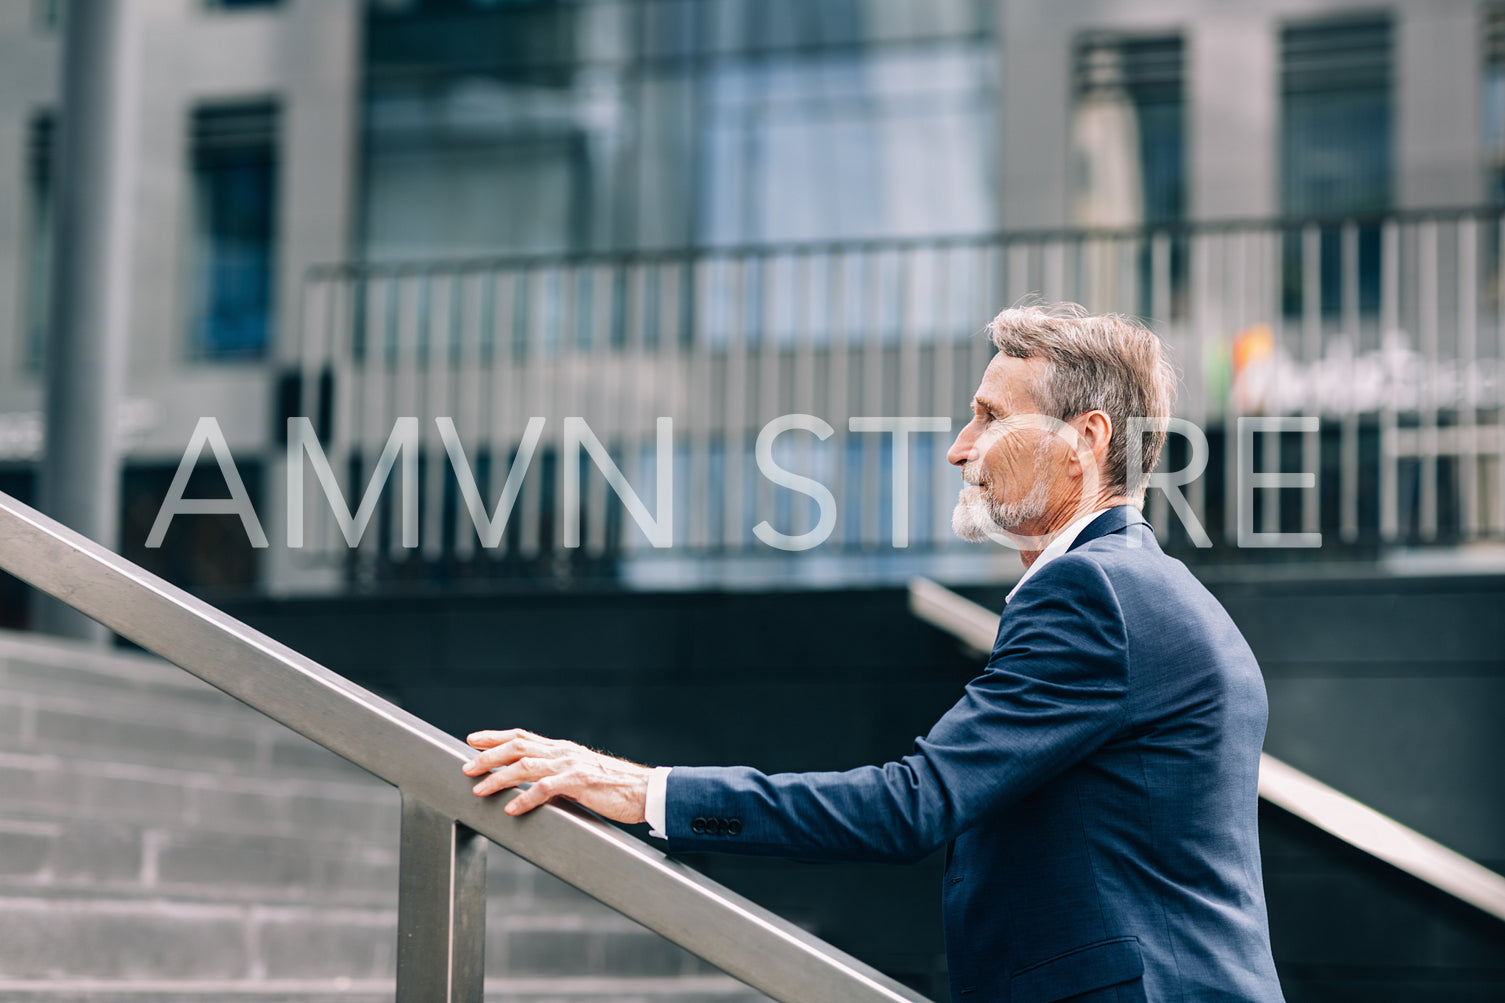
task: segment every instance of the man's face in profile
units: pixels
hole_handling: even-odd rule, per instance
[[[953,530],[963,539],[980,543],[993,534],[1008,532],[1031,534],[1042,530],[1037,524],[1051,508],[1054,488],[1064,469],[1064,452],[1037,414],[1039,408],[1033,389],[1043,377],[1045,362],[1041,358],[1021,359],[998,353],[991,361],[974,396],[972,420],[964,427],[948,453],[948,462],[962,467],[963,486],[952,519]]]

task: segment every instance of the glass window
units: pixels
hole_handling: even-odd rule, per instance
[[[1115,230],[1154,229],[1177,223],[1185,216],[1184,44],[1180,35],[1132,36],[1093,33],[1080,38],[1075,52],[1073,113],[1071,125],[1071,176],[1072,220],[1077,226]],[[1172,298],[1168,306],[1174,316],[1184,314],[1188,275],[1185,237],[1174,233],[1169,246],[1168,275],[1157,277],[1152,241],[1139,238],[1132,247],[1136,278],[1124,289],[1119,245],[1103,242],[1089,248],[1085,263],[1085,299],[1092,309],[1121,310],[1148,315],[1154,313],[1156,279],[1164,280]]]
[[[1282,210],[1288,218],[1372,217],[1391,209],[1393,168],[1392,31],[1388,16],[1364,16],[1285,26],[1281,33],[1282,143]],[[1338,226],[1325,226],[1322,233],[1320,256],[1320,295],[1323,314],[1334,315],[1341,309],[1341,235]],[[1359,307],[1368,313],[1379,309],[1379,225],[1362,225],[1359,234]],[[1286,313],[1293,314],[1304,309],[1301,233],[1290,232],[1284,243],[1282,288]]]
[[[192,115],[191,151],[194,199],[192,258],[191,338],[194,355],[204,358],[260,357],[267,349],[272,333],[275,250],[277,110],[270,101],[199,108]]]
[[[1284,211],[1291,216],[1376,213],[1390,209],[1392,169],[1391,30],[1389,18],[1363,18],[1284,27],[1281,38],[1282,82],[1282,198]]]
[[[1184,149],[1183,41],[1179,36],[1125,37],[1094,35],[1081,40],[1076,51],[1076,79],[1072,137],[1074,216],[1077,224],[1113,226],[1174,223],[1183,219],[1185,208]]]
[[[44,363],[50,312],[51,280],[53,265],[55,128],[52,114],[44,112],[34,117],[30,125],[28,139],[27,178],[30,210],[27,266],[24,296],[26,341],[25,362],[29,368],[40,369]]]
[[[473,0],[397,0],[367,7],[365,150],[362,225],[365,258],[383,261],[504,251],[549,252],[974,233],[994,226],[994,46],[990,40],[990,5],[973,0],[938,0],[921,15],[916,5],[852,0],[638,0],[592,3],[478,3]]]
[[[993,198],[992,53],[986,43],[960,43],[891,50],[843,51],[731,61],[712,67],[707,78],[701,133],[705,210],[700,222],[700,241],[709,244],[775,243],[812,240],[876,238],[986,232],[994,226]]]
[[[1496,204],[1505,203],[1505,4],[1491,4],[1483,10],[1484,46],[1483,142],[1485,156],[1486,186],[1487,197]]]

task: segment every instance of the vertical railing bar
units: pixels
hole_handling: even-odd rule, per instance
[[[793,350],[794,384],[790,412],[817,415],[818,410],[814,396],[815,374],[814,334],[815,322],[815,305],[811,290],[815,258],[812,253],[797,253],[791,260],[794,287],[792,315],[794,346]],[[825,484],[825,470],[817,470],[818,457],[826,455],[829,443],[818,444],[809,435],[799,438],[803,470],[807,476],[814,476]],[[739,527],[734,542],[739,546],[743,543],[745,527]]]
[[[1136,249],[1137,237],[1121,236],[1113,240],[1114,253],[1117,259],[1118,271],[1114,302],[1108,309],[1134,316],[1140,313],[1137,300],[1137,279],[1138,265],[1136,259]]]
[[[1188,381],[1192,389],[1184,414],[1205,432],[1210,421],[1210,408],[1205,376],[1211,371],[1208,361],[1209,340],[1219,336],[1223,328],[1221,290],[1214,294],[1213,237],[1201,234],[1191,245],[1191,288],[1193,309],[1188,340],[1190,373],[1201,375]],[[1205,471],[1186,486],[1189,506],[1199,525],[1206,527],[1206,489],[1207,475]]]
[[[1342,282],[1341,307],[1348,373],[1338,396],[1341,402],[1340,451],[1340,537],[1348,543],[1358,539],[1359,422],[1359,402],[1353,388],[1354,368],[1360,345],[1359,234],[1357,224],[1350,219],[1342,225],[1340,251]]]
[[[354,399],[356,388],[353,373],[353,338],[355,279],[342,278],[337,281],[338,292],[330,334],[328,362],[331,379],[331,442],[328,447],[332,468],[345,477],[350,466],[352,427],[354,423]]]
[[[730,300],[732,304],[723,367],[725,386],[721,419],[723,467],[722,499],[723,503],[722,520],[719,543],[728,548],[739,540],[744,518],[744,494],[746,487],[743,468],[747,444],[748,427],[767,420],[769,415],[749,414],[748,404],[751,374],[748,364],[748,260],[739,256],[732,266]],[[768,318],[764,315],[759,337],[769,339]],[[759,268],[760,280],[765,277]]]
[[[848,328],[851,320],[847,301],[851,266],[850,252],[842,249],[831,256],[827,280],[831,306],[829,312],[828,377],[829,419],[834,432],[828,446],[833,457],[831,476],[834,496],[841,506],[846,496],[844,488],[846,480],[848,431],[847,424],[850,408],[850,359],[848,349]],[[838,516],[837,541],[839,545],[846,537]]]
[[[1303,263],[1304,267],[1302,357],[1309,371],[1315,371],[1322,358],[1322,329],[1321,230],[1313,223],[1303,229]],[[1316,488],[1300,492],[1302,533],[1315,533],[1319,532],[1320,494],[1323,485],[1319,474]],[[1302,434],[1302,471],[1318,472],[1320,468],[1320,431],[1313,431]],[[1320,418],[1321,403],[1309,393],[1301,410],[1317,412]]]
[[[1283,257],[1287,243],[1283,234],[1270,242],[1270,254],[1263,266],[1262,279],[1269,284],[1264,291],[1273,308],[1270,312],[1274,350],[1278,354],[1286,343],[1285,316],[1280,279],[1283,273]],[[1266,430],[1259,438],[1262,459],[1253,469],[1273,472],[1282,470],[1283,442],[1279,431]],[[1281,525],[1281,493],[1276,488],[1266,488],[1261,493],[1260,501],[1262,508],[1261,528],[1266,533],[1279,532]],[[1304,240],[1299,244],[1303,279],[1303,300],[1308,286],[1306,279],[1307,248]],[[1270,406],[1281,413],[1285,409],[1272,401]],[[1291,354],[1300,357],[1300,351]]]
[[[932,399],[926,413],[953,417],[958,407],[954,399],[955,351],[958,340],[952,298],[952,267],[961,252],[957,249],[947,248],[941,251],[936,273],[936,294],[937,302],[935,335],[933,340],[934,366],[932,374]],[[945,489],[953,484],[946,475],[949,469],[941,463],[934,463],[921,475],[928,479],[933,503],[929,543],[931,547],[940,547],[945,541],[949,521]]]
[[[388,334],[390,326],[389,312],[393,295],[400,292],[400,286],[392,279],[374,277],[368,280],[365,348],[363,366],[365,388],[362,401],[363,418],[359,435],[362,472],[368,476],[391,428],[388,403],[394,370],[393,359],[389,357]],[[363,572],[380,559],[382,545],[374,526],[361,538],[357,554]]]
[[[644,407],[656,398],[647,384],[651,367],[646,365],[644,347],[647,301],[647,267],[639,261],[625,266],[624,279],[624,334],[620,353],[615,357],[619,378],[619,394],[616,421],[621,436],[623,455],[623,470],[630,483],[647,485],[643,477],[644,426],[655,426],[652,420],[645,421]],[[621,545],[625,551],[630,546],[625,537]],[[657,505],[662,506],[666,499],[656,499]]]
[[[1382,541],[1393,542],[1399,536],[1398,431],[1397,409],[1399,388],[1394,379],[1390,379],[1380,415],[1381,450],[1380,465],[1380,529]],[[1396,220],[1387,220],[1381,227],[1381,309],[1380,328],[1381,352],[1388,368],[1391,355],[1400,350],[1399,337],[1400,232]]]
[[[1419,313],[1419,340],[1424,372],[1440,363],[1439,342],[1439,270],[1438,223],[1431,218],[1420,223]],[[1421,384],[1420,418],[1421,482],[1419,497],[1421,537],[1426,540],[1435,539],[1438,529],[1438,412],[1432,380],[1424,378]]]
[[[681,331],[682,325],[689,322],[682,312],[682,287],[693,287],[693,276],[688,274],[692,266],[688,258],[672,262],[661,262],[655,270],[656,317],[657,321],[655,364],[648,366],[646,410],[647,417],[656,419],[661,409],[674,419],[676,430],[668,462],[674,465],[675,485],[681,473],[678,464],[679,442],[683,440],[689,415],[685,383],[687,368]],[[690,506],[680,504],[676,492],[674,539],[680,541],[686,537],[688,522],[683,514]],[[658,455],[654,436],[654,470],[658,469]],[[642,432],[645,442],[649,441],[650,431],[645,427]],[[648,357],[645,345],[645,364]]]
[[[318,359],[322,340],[327,334],[328,316],[331,312],[327,281],[313,280],[306,303],[299,366],[299,416],[308,418],[318,432]],[[305,490],[303,498],[303,516],[306,544],[314,553],[325,556],[333,553],[333,546],[325,542],[327,521],[316,516],[320,509],[313,500],[319,493]],[[306,459],[300,455],[296,462],[307,463]]]
[[[1495,381],[1494,385],[1495,399],[1492,403],[1496,410],[1496,433],[1494,445],[1496,481],[1494,495],[1494,530],[1505,536],[1505,214],[1497,218],[1498,259],[1496,307]]]
[[[1065,300],[1065,242],[1061,240],[1048,240],[1042,246],[1042,287],[1046,299],[1053,302]]]
[[[691,446],[689,482],[691,486],[690,499],[705,499],[709,497],[709,452],[711,388],[709,348],[712,302],[713,270],[717,264],[716,259],[705,258],[691,265],[696,286],[690,348],[692,374],[689,386]],[[702,548],[708,546],[710,530],[708,505],[690,505],[690,541],[692,546]]]
[[[461,315],[456,400],[456,431],[464,450],[478,489],[482,486],[479,470],[482,431],[485,427],[483,415],[486,403],[480,389],[482,368],[481,329],[485,283],[484,272],[461,273]],[[455,491],[455,530],[453,539],[454,553],[459,560],[468,560],[474,556],[477,540],[476,531],[460,492]],[[434,461],[447,467],[449,460],[442,446]]]
[[[776,270],[772,256],[765,252],[759,255],[757,275],[760,329],[758,333],[759,343],[757,425],[778,417],[780,401],[780,352],[775,321]],[[765,477],[756,477],[753,482],[758,486],[757,511],[761,513],[760,518],[772,518],[774,510],[774,484]],[[740,455],[735,463],[740,473],[746,460]],[[743,482],[739,480],[738,485],[740,495]]]
[[[863,385],[861,389],[862,415],[876,415],[881,413],[884,371],[884,343],[886,335],[883,313],[883,251],[874,251],[868,256],[865,322],[866,336],[863,346]],[[879,544],[879,506],[875,500],[879,498],[881,465],[878,436],[864,435],[861,440],[862,462],[862,498],[866,501],[861,510],[861,547],[871,549]]]
[[[1164,229],[1151,238],[1150,253],[1151,325],[1165,337],[1171,333],[1171,239]],[[1157,491],[1150,495],[1150,525],[1156,527],[1156,532],[1163,540],[1169,523],[1168,516],[1169,500],[1163,491]]]
[[[519,395],[525,403],[523,415],[544,417],[547,423],[541,445],[559,436],[562,419],[543,392],[542,385],[547,373],[546,333],[544,329],[547,321],[546,302],[549,275],[544,268],[523,270],[518,283],[524,297],[522,312],[522,358],[518,361]],[[535,558],[543,552],[542,529],[542,509],[545,490],[544,469],[539,469],[538,475],[525,478],[519,498],[519,554],[526,559]],[[561,454],[556,463],[556,477],[564,460]],[[520,437],[523,430],[521,426],[514,428],[513,436]]]
[[[484,995],[484,966],[487,839],[403,792],[400,842],[396,985],[396,1003],[482,1003]]]
[[[418,415],[418,362],[422,291],[427,289],[427,276],[416,276],[408,279],[399,289],[398,339],[394,373],[396,387],[394,396],[395,410],[393,418]],[[399,503],[393,503],[387,544],[389,556],[395,561],[402,561],[405,555],[402,538],[403,514]],[[352,507],[359,502],[353,494],[350,500]],[[361,485],[352,485],[353,492],[359,492]],[[391,429],[390,424],[383,434],[383,441]]]
[[[428,339],[425,352],[427,368],[426,400],[416,413],[419,421],[425,482],[420,494],[420,509],[423,525],[420,541],[420,551],[426,561],[437,561],[443,553],[442,521],[444,512],[443,497],[447,460],[434,417],[441,413],[448,414],[451,363],[450,348],[453,318],[453,285],[457,278],[451,273],[438,273],[430,279]]]
[[[582,353],[578,344],[572,347],[567,371],[573,396],[582,415],[591,407],[588,419],[594,419],[591,426],[611,456],[614,446],[619,469],[625,469],[624,432],[619,422],[613,427],[595,428],[601,417],[614,418],[613,396],[620,398],[622,390],[621,359],[612,353],[611,332],[615,305],[614,298],[615,282],[612,264],[601,264],[584,273],[590,275],[592,308],[585,334],[588,340]],[[592,557],[601,557],[607,550],[608,507],[614,498],[603,472],[591,469],[588,482],[589,521],[583,549]],[[632,520],[623,517],[624,536],[638,531],[627,525]],[[631,485],[646,498],[653,497],[643,485]]]
[[[979,287],[982,306],[981,315],[989,319],[1006,307],[1014,305],[1025,296],[1038,291],[1031,289],[1029,281],[1029,247],[1021,242],[1014,241],[1003,244],[1001,250],[1002,259],[1001,264],[1006,273],[1004,301],[995,303],[987,294],[988,282],[982,282]]]
[[[327,317],[327,328],[324,338],[324,357],[317,376],[319,382],[321,411],[327,406],[330,420],[327,442],[323,442],[332,469],[343,474],[347,469],[346,452],[341,441],[341,398],[344,392],[340,377],[340,363],[344,348],[343,335],[349,323],[346,302],[349,279],[338,278],[331,281],[333,293]],[[324,401],[324,377],[328,374],[330,399]]]
[[[1170,254],[1170,236],[1164,231],[1156,231],[1151,240],[1152,301],[1151,324],[1164,335],[1168,334],[1171,325]],[[1163,491],[1151,494],[1149,518],[1162,540],[1168,531],[1168,499]]]
[[[899,415],[908,418],[919,416],[919,354],[914,307],[916,280],[916,250],[909,249],[900,253],[898,262],[899,270],[897,317],[899,326],[898,365],[898,395]],[[890,484],[881,489],[890,493],[891,512],[896,516],[890,519],[889,543],[902,542],[907,548],[913,522],[912,512],[902,527],[897,524],[897,513],[902,509],[908,513],[913,494],[907,480],[900,486],[894,477],[889,477]],[[915,468],[913,453],[917,443],[909,441],[904,447],[910,450],[909,470],[911,474]],[[892,451],[899,448],[897,437],[881,436],[893,442]],[[903,490],[907,496],[901,499],[897,490]]]
[[[1236,444],[1237,418],[1240,410],[1237,379],[1239,374],[1235,372],[1225,401],[1223,421],[1224,495],[1223,531],[1226,542],[1237,543],[1239,492],[1236,488],[1238,484],[1238,460]],[[1236,332],[1243,332],[1247,316],[1250,278],[1246,267],[1249,243],[1257,238],[1251,231],[1229,235],[1228,251],[1224,254],[1222,287],[1230,290],[1234,297],[1229,328]]]
[[[1156,231],[1151,238],[1151,289],[1152,293],[1151,316],[1155,325],[1163,330],[1168,326],[1171,320],[1170,241],[1169,234],[1164,231]]]
[[[1476,424],[1474,385],[1477,363],[1477,227],[1473,217],[1465,217],[1458,222],[1458,329],[1457,364],[1462,398],[1458,403],[1456,460],[1459,492],[1462,502],[1460,516],[1462,534],[1467,540],[1477,536],[1480,529],[1478,489],[1478,471],[1479,453]]]
[[[580,276],[591,266],[569,262],[560,266],[557,286],[556,332],[550,340],[552,349],[548,369],[552,378],[546,382],[550,390],[549,399],[558,414],[557,437],[560,481],[561,486],[564,468],[578,459],[586,465],[579,482],[582,489],[579,500],[582,511],[566,515],[563,505],[563,490],[558,491],[555,498],[553,553],[557,562],[569,559],[564,530],[567,517],[580,519],[582,537],[588,529],[583,510],[588,496],[586,485],[591,482],[590,463],[582,450],[579,458],[571,458],[565,454],[563,430],[565,416],[583,416],[580,412],[581,401],[576,399],[569,386],[570,362],[577,348],[580,301],[578,293]]]
[[[487,374],[487,396],[489,400],[488,443],[492,474],[486,499],[488,506],[495,504],[511,471],[512,454],[511,439],[514,430],[521,430],[526,422],[525,401],[520,390],[520,361],[517,357],[517,298],[520,275],[516,268],[492,272],[492,352]],[[508,534],[504,533],[498,544],[499,551],[506,554]],[[508,514],[509,521],[520,517],[514,510]],[[534,480],[539,478],[539,473],[531,471]]]

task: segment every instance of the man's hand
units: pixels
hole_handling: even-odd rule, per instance
[[[520,815],[556,797],[572,800],[612,820],[630,823],[645,822],[645,808],[650,768],[596,753],[573,742],[546,738],[521,729],[482,731],[467,736],[469,745],[484,752],[465,764],[462,771],[473,778],[491,772],[472,788],[476,796],[487,796],[527,781],[533,785],[508,803],[505,809],[511,815]]]

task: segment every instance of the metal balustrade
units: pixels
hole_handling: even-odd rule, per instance
[[[773,461],[830,489],[838,517],[823,549],[866,553],[907,547],[926,554],[955,548],[948,526],[957,481],[942,459],[949,437],[926,429],[905,440],[911,485],[900,502],[892,480],[899,453],[893,434],[852,428],[853,417],[927,417],[958,422],[992,350],[981,330],[997,309],[1032,294],[1145,317],[1171,347],[1184,381],[1177,412],[1212,442],[1208,468],[1183,486],[1185,511],[1172,512],[1165,490],[1152,490],[1147,514],[1172,544],[1191,547],[1193,518],[1216,546],[1236,546],[1241,517],[1251,531],[1324,533],[1323,544],[1412,545],[1505,537],[1505,223],[1495,209],[1364,218],[1201,224],[1145,231],[1063,231],[964,238],[320,268],[308,275],[296,380],[298,413],[315,421],[334,470],[359,493],[400,416],[418,417],[423,460],[418,549],[405,548],[390,510],[351,559],[474,559],[482,548],[435,418],[449,418],[489,509],[516,465],[517,504],[492,556],[528,559],[574,549],[646,561],[655,551],[593,471],[583,481],[581,537],[572,539],[559,487],[566,418],[582,418],[651,512],[659,463],[673,463],[673,547],[695,556],[767,552],[752,528],[763,519],[792,536],[816,524],[816,504],[769,479],[754,459],[759,435],[779,415],[808,414],[829,425],[830,435],[788,430],[773,443]],[[1237,420],[1262,415],[1317,417],[1321,429],[1296,436],[1262,432],[1252,457],[1238,454]],[[1249,471],[1308,471],[1318,476],[1314,490],[1239,491],[1239,462]],[[322,498],[307,497],[310,552],[350,556]],[[1200,455],[1184,436],[1174,433],[1161,471],[1178,471]],[[659,457],[659,418],[672,418],[672,448]],[[895,526],[892,512],[908,503],[907,525]]]
[[[398,1003],[478,1003],[482,999],[486,841],[496,842],[779,1001],[922,1002],[923,997],[588,813],[568,805],[549,805],[516,819],[502,811],[510,795],[478,799],[459,767],[473,754],[465,744],[0,492],[0,568],[399,788],[402,798],[397,961]]]

